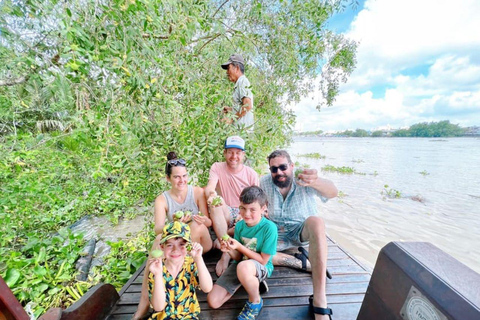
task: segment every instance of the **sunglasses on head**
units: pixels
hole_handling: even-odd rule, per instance
[[[183,159],[171,159],[173,160],[168,160],[168,165],[172,166],[176,166],[181,165],[179,166],[184,166],[186,165],[186,161]]]
[[[288,165],[287,164],[283,164],[277,167],[278,166],[272,166],[269,168],[272,173],[277,173],[279,169],[282,171],[286,171],[288,169]]]

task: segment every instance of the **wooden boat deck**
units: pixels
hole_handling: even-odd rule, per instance
[[[328,236],[328,268],[333,277],[332,279],[327,279],[327,297],[329,305],[333,310],[335,320],[356,320],[371,276],[371,270],[363,266]],[[264,306],[260,315],[259,319],[312,319],[309,313],[308,299],[313,290],[311,274],[285,267],[275,267],[272,275],[267,281],[270,291],[262,296],[264,300]],[[130,320],[138,304],[145,265],[143,265],[124,286],[119,293],[120,297],[107,319],[114,320]],[[247,298],[246,292],[241,288],[232,298],[219,309],[215,310],[210,308],[206,301],[206,294],[200,291],[197,292],[201,307],[201,319],[235,319],[242,308]],[[215,250],[205,255],[205,260],[215,282],[217,277],[214,271],[216,262],[220,256],[219,251]]]

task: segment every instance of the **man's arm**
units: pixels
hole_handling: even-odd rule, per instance
[[[209,204],[208,201],[211,196],[213,191],[215,197],[216,195],[216,189],[219,179],[217,174],[215,170],[216,163],[214,163],[211,168],[209,172],[209,179],[207,185],[204,190],[205,194],[205,197],[207,201],[207,204]]]
[[[328,199],[336,197],[338,195],[338,191],[336,187],[333,182],[327,179],[321,178],[318,175],[316,169],[305,169],[299,176],[300,180],[299,184],[303,186],[307,186],[312,188],[316,190],[324,197]]]
[[[252,100],[248,97],[243,97],[242,100],[242,106],[238,112],[236,113],[236,117],[241,118],[246,115],[246,113],[253,109]]]

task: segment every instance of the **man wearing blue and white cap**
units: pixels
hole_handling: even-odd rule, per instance
[[[259,178],[257,173],[250,167],[244,165],[245,149],[245,142],[240,136],[231,136],[226,139],[224,146],[224,153],[225,162],[217,162],[213,164],[210,170],[208,183],[205,189],[205,193],[209,207],[210,215],[217,238],[220,238],[228,232],[233,235],[234,226],[239,216],[239,210],[240,202],[239,197],[244,188],[254,185],[259,186]],[[225,254],[217,265],[216,272],[218,276],[228,267],[229,255]],[[212,205],[212,200],[219,194],[223,199],[222,204],[215,209]]]
[[[252,130],[254,125],[253,106],[253,94],[250,88],[251,86],[249,81],[244,74],[244,70],[245,62],[243,58],[240,54],[232,54],[229,58],[229,60],[220,66],[226,71],[228,79],[235,84],[233,94],[233,107],[224,107],[224,112],[227,113],[233,112],[235,115],[235,125],[239,128],[244,128],[248,130]]]

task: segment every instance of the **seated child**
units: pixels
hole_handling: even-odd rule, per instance
[[[277,228],[275,224],[263,216],[267,208],[267,197],[264,191],[255,185],[244,189],[240,196],[239,212],[243,220],[239,221],[235,227],[234,238],[221,237],[222,251],[227,252],[236,262],[230,265],[217,281],[206,298],[211,308],[219,308],[234,295],[241,285],[248,292],[248,300],[237,319],[243,320],[248,319],[256,319],[262,309],[263,303],[259,290],[261,282],[271,275],[273,270],[272,257],[276,254],[277,236]]]
[[[189,226],[179,221],[176,221],[165,225],[160,242],[160,245],[163,252],[163,257],[151,259],[147,265],[145,273],[148,277],[149,286],[148,290],[151,304],[154,310],[149,319],[155,320],[166,319],[198,319],[200,311],[200,306],[194,289],[199,286],[201,290],[207,293],[212,289],[213,282],[202,257],[202,247],[198,242],[191,243],[190,232]],[[191,248],[190,254],[188,257],[187,252]],[[156,251],[155,255],[161,254]]]

